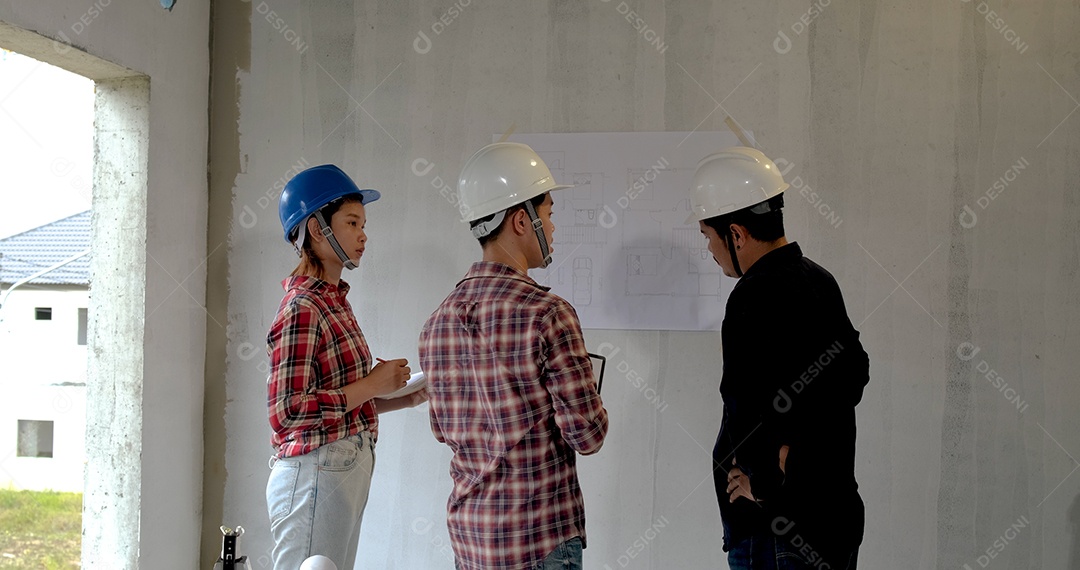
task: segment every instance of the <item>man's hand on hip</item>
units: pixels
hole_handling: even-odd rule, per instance
[[[757,502],[751,491],[750,478],[746,475],[737,467],[733,467],[728,473],[727,479],[728,483],[726,491],[730,494],[729,498],[729,502],[734,503],[737,498],[742,497],[754,502]]]

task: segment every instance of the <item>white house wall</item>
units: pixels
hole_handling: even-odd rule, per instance
[[[79,309],[87,309],[89,305],[89,294],[88,290],[46,288],[24,285],[12,291],[0,313],[0,381],[4,386],[53,384],[58,383],[85,383],[87,347],[78,345]],[[39,308],[51,308],[51,320],[37,320],[35,310]]]
[[[85,456],[86,382],[87,346],[78,344],[79,310],[88,308],[89,291],[77,289],[42,288],[25,285],[13,291],[0,311],[0,391],[11,404],[0,417],[0,486],[22,490],[45,490],[82,492]],[[19,420],[53,421],[53,457],[22,457],[17,454]],[[36,308],[50,308],[52,319],[36,320]]]
[[[4,454],[0,461],[0,488],[19,490],[76,492],[82,494],[85,453],[86,391],[84,386],[5,386],[5,398],[18,403],[18,411],[3,414],[0,424],[0,447]],[[52,457],[18,456],[17,451],[19,421],[39,421],[52,422],[53,428]]]

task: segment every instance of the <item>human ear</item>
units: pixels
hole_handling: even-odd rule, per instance
[[[322,241],[324,238],[320,229],[318,222],[313,215],[307,221],[307,233],[311,236],[311,240],[314,242]]]
[[[732,236],[732,240],[737,249],[740,249],[744,242],[746,238],[746,233],[744,228],[736,224],[732,224],[730,227],[731,234]]]
[[[524,209],[517,209],[514,213],[511,219],[515,233],[519,235],[526,235],[531,229],[531,224],[529,221],[528,215]]]

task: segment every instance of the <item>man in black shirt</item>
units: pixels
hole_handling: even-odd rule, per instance
[[[727,276],[740,279],[729,297],[722,326],[723,374],[720,389],[724,403],[723,420],[713,453],[714,480],[724,529],[724,545],[731,569],[779,569],[854,570],[863,533],[864,510],[854,473],[856,427],[854,410],[869,379],[869,360],[848,317],[837,281],[824,269],[804,256],[798,244],[785,239],[782,216],[783,192],[787,187],[773,162],[756,149],[734,147],[706,157],[700,163],[691,189],[691,221],[698,221],[712,255]]]

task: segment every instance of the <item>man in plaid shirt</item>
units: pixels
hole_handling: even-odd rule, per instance
[[[586,539],[583,500],[577,477],[575,453],[592,454],[601,448],[609,423],[594,382],[577,315],[569,303],[527,277],[527,269],[550,263],[552,190],[559,189],[545,164],[528,146],[512,143],[496,143],[479,150],[464,168],[459,186],[462,209],[483,249],[483,261],[474,263],[464,278],[427,321],[420,338],[420,363],[428,378],[431,426],[435,437],[455,451],[449,468],[454,484],[448,504],[448,527],[458,566],[461,570],[580,568]]]

